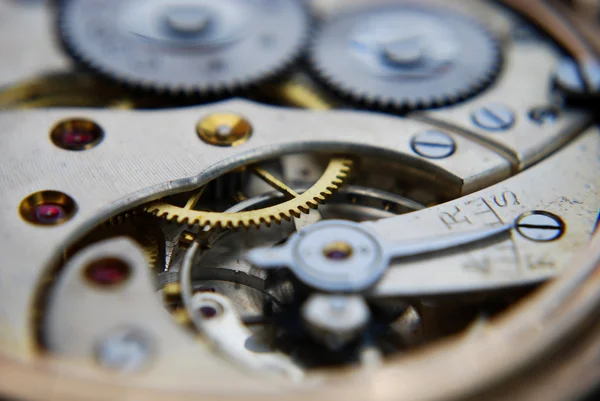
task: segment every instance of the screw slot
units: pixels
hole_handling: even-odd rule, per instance
[[[34,193],[23,199],[19,206],[19,212],[22,218],[31,224],[49,226],[58,225],[70,220],[77,210],[75,201],[70,197],[62,192],[49,190]]]
[[[505,131],[511,128],[515,123],[516,118],[514,112],[505,105],[497,103],[490,103],[474,111],[471,116],[473,123],[482,128],[489,131]]]
[[[560,217],[548,212],[542,211],[532,211],[522,215],[517,219],[516,228],[520,235],[530,240],[540,242],[550,242],[558,239],[563,235],[566,230],[566,226]]]
[[[431,159],[440,159],[447,158],[456,152],[456,144],[453,138],[449,135],[440,131],[426,131],[414,136],[411,141],[411,147],[414,152],[423,157]]]
[[[115,287],[127,281],[131,275],[131,269],[129,265],[120,259],[114,258],[103,258],[93,262],[86,267],[84,271],[84,275],[87,280],[97,286],[104,288],[108,288]]]
[[[104,136],[104,132],[100,126],[90,120],[84,119],[70,119],[59,122],[51,131],[50,137],[53,143],[58,147],[66,150],[75,151],[80,151],[89,149],[99,144],[102,140]]]

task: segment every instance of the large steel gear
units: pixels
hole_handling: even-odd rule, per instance
[[[344,96],[369,105],[402,110],[433,107],[454,103],[478,93],[495,78],[500,66],[500,54],[498,43],[487,30],[476,21],[451,11],[410,4],[397,4],[370,7],[338,15],[325,22],[314,39],[310,53],[310,61],[315,72],[324,82]]]
[[[290,199],[275,205],[255,210],[236,212],[235,213],[194,210],[193,206],[196,200],[190,199],[184,207],[176,206],[163,201],[158,201],[151,204],[146,208],[147,212],[166,219],[191,225],[227,228],[249,227],[253,225],[258,228],[261,224],[269,225],[274,222],[279,224],[283,220],[289,220],[293,217],[300,217],[302,213],[308,213],[311,209],[315,209],[330,196],[337,190],[347,177],[352,164],[351,159],[341,158],[332,158],[323,174],[315,184],[300,195],[287,189]]]
[[[105,75],[131,85],[161,91],[205,94],[227,91],[244,87],[275,75],[290,65],[302,50],[307,39],[310,25],[308,15],[299,3],[291,0],[224,0],[220,1],[200,0],[67,0],[59,3],[59,29],[66,48],[80,62]]]

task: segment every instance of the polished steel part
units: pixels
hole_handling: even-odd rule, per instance
[[[192,288],[196,291],[222,287],[226,295],[234,302],[242,320],[255,317],[262,312],[261,302],[252,297],[245,298],[244,292],[237,288],[239,284],[249,287],[252,293],[265,290],[267,286],[267,276],[263,270],[252,267],[243,257],[247,250],[267,246],[272,246],[284,240],[298,228],[298,220],[305,220],[303,215],[300,219],[294,218],[294,223],[288,222],[262,230],[258,236],[255,231],[240,230],[223,232],[209,239],[199,239],[201,242],[194,242],[196,236],[193,236],[188,248],[179,273],[179,285],[172,287],[162,287],[169,297],[173,295],[180,297],[184,288]],[[319,217],[330,220],[342,218],[359,221],[393,216],[394,212],[383,210],[395,199],[381,198],[380,192],[350,186],[344,188],[319,209]],[[230,213],[259,208],[263,205],[271,203],[280,194],[272,193],[262,196],[255,197],[239,203],[226,211]],[[390,207],[390,210],[417,210],[422,207],[408,203],[400,197],[399,209]],[[376,203],[368,202],[369,198]],[[355,202],[348,201],[353,198]]]
[[[560,101],[552,91],[552,83],[557,68],[564,54],[547,40],[536,39],[530,40],[512,40],[511,35],[519,26],[519,22],[507,15],[505,10],[486,2],[469,2],[467,7],[464,2],[452,0],[443,2],[442,6],[456,8],[456,12],[466,12],[477,15],[502,42],[502,73],[486,91],[468,101],[448,107],[419,112],[418,118],[430,119],[446,128],[451,127],[462,130],[466,134],[504,154],[511,162],[516,170],[532,165],[563,145],[590,123],[590,116],[573,109],[561,110],[556,119],[549,124],[540,124],[537,120],[528,118],[529,112],[541,107],[560,107]],[[473,121],[473,113],[490,105],[497,104],[514,112],[514,121],[506,126],[504,131],[484,128]],[[562,30],[557,31],[551,30],[550,33],[560,35],[560,40],[571,54],[578,49],[585,49],[586,45],[581,37],[575,34],[564,35],[564,20]],[[345,9],[344,4],[337,1],[320,1],[316,0],[318,10],[322,7],[326,17],[334,17]],[[351,3],[356,7],[372,6],[372,3],[364,0],[356,0]],[[516,2],[509,2],[519,9],[530,6],[530,2]],[[560,20],[560,15],[553,15],[552,21]]]
[[[507,399],[560,401],[577,399],[599,382],[600,331],[598,323],[600,250],[598,235],[600,137],[593,111],[572,108],[571,100],[590,108],[595,94],[596,52],[600,47],[592,0],[502,1],[521,14],[519,18],[497,3],[430,0],[425,7],[450,9],[485,27],[497,41],[503,60],[501,72],[486,91],[450,107],[409,114],[407,119],[352,111],[314,112],[274,108],[237,100],[178,110],[131,112],[112,110],[70,109],[0,113],[2,158],[0,162],[0,246],[4,259],[0,281],[0,394],[19,399],[69,400],[98,399],[190,400],[199,398],[285,400]],[[46,26],[36,5],[16,0],[0,4],[0,31],[7,32],[0,53],[21,63],[1,73],[0,108],[89,105],[120,108],[178,106],[177,99],[110,86],[93,74],[62,73],[17,84],[13,79],[47,67],[68,68],[41,32]],[[360,295],[317,293],[285,269],[259,269],[242,259],[248,250],[269,247],[275,252],[307,233],[311,248],[332,267],[355,262],[360,253],[346,233],[311,238],[309,231],[332,225],[331,218],[360,222],[351,226],[368,233],[388,250],[400,245],[402,251]],[[206,195],[197,209],[223,210],[235,200],[231,213],[266,207],[306,191],[337,153],[356,157],[348,185],[335,192],[317,212],[257,230],[218,230],[155,219],[141,210],[156,200],[202,187]],[[175,36],[189,39],[211,29],[211,17],[190,0],[179,1],[161,15],[161,1],[136,2],[136,11],[120,15],[156,44],[171,46]],[[299,107],[325,110],[349,106],[312,80],[304,70],[248,93],[249,98]],[[216,146],[197,132],[197,124],[210,115],[241,115],[252,127],[237,146]],[[423,49],[416,40],[401,38],[381,51],[386,66],[417,64]],[[307,0],[321,23],[358,4],[372,6],[372,0]],[[99,128],[103,139],[88,147],[86,134],[52,134],[62,121],[87,121]],[[435,72],[456,55],[456,46],[434,46],[428,69]],[[228,46],[237,33],[234,23],[212,31],[213,45]],[[453,42],[440,25],[421,32],[443,43]],[[394,348],[377,336],[383,330],[405,345]],[[145,24],[157,10],[164,30]],[[554,41],[532,29],[524,15],[545,29]],[[218,126],[213,137],[230,138],[228,129]],[[278,1],[256,0],[261,6],[270,7]],[[471,242],[474,233],[494,236]],[[20,34],[30,20],[32,35]],[[31,7],[35,15],[15,12]]]
[[[218,294],[208,293],[197,293],[189,301],[188,309],[193,310],[192,320],[199,330],[207,336],[220,352],[230,356],[234,361],[243,365],[248,369],[275,374],[283,374],[295,381],[301,380],[304,374],[301,368],[296,366],[284,355],[276,353],[262,352],[255,352],[249,346],[248,342],[252,334],[236,314],[232,304],[227,297]]]
[[[316,339],[333,349],[338,349],[345,345],[359,336],[364,328],[368,324],[370,317],[370,311],[365,301],[359,296],[348,296],[315,294],[311,296],[305,303],[302,308],[302,315],[305,325],[307,325]]]
[[[515,366],[522,368],[533,368],[548,373],[550,377],[562,377],[554,364],[542,366],[536,365],[534,361],[549,347],[573,343],[569,334],[573,324],[587,324],[586,314],[597,305],[597,267],[600,263],[597,254],[599,242],[595,240],[590,246],[574,263],[577,268],[571,269],[558,281],[529,300],[527,313],[514,313],[497,322],[486,325],[486,330],[476,337],[462,336],[428,351],[415,354],[410,358],[403,358],[401,370],[392,363],[374,373],[349,372],[331,377],[320,384],[313,383],[310,389],[285,395],[290,400],[303,399],[308,395],[360,399],[371,396],[379,400],[396,399],[399,395],[407,397],[423,396],[424,384],[430,397],[469,394],[489,384],[494,384],[484,393],[487,399],[499,399],[509,391],[527,399],[527,388],[524,384],[530,376],[521,373],[506,391],[500,385],[507,381],[499,378],[509,377]],[[118,384],[134,385],[139,380],[133,375],[126,378],[95,378],[102,380],[102,384],[55,376],[47,370],[20,370],[3,363],[2,372],[19,381],[30,380],[38,386],[47,386],[52,380],[57,396],[63,399],[73,399],[79,395],[83,396],[93,389],[107,395],[119,390]],[[590,376],[580,369],[591,366],[589,359],[578,357],[563,359],[571,374],[583,374],[576,382],[582,384],[591,382],[581,379]],[[155,389],[148,391],[138,387],[128,387],[128,395],[135,398],[158,399],[166,394]],[[550,399],[561,399],[579,392],[582,388],[556,387]],[[582,350],[593,351],[595,342],[584,341],[583,345],[588,348],[577,348],[577,355],[581,355]],[[252,391],[243,380],[235,384],[238,390]],[[184,400],[191,399],[183,393],[171,393],[171,397]],[[2,384],[15,394],[14,381]],[[540,323],[554,329],[539,332]],[[370,392],[374,385],[382,390],[373,396]],[[518,337],[520,341],[507,343],[505,339]],[[431,374],[436,374],[435,385],[429,379]],[[260,396],[267,399],[271,396],[264,393],[264,386]],[[598,331],[592,324],[590,335]],[[457,363],[464,364],[462,369],[456,369]],[[400,387],[396,385],[398,381],[406,384]],[[210,365],[213,370],[222,366]],[[559,308],[557,302],[567,307]],[[489,356],[482,360],[481,354]],[[236,394],[229,393],[233,399]]]
[[[410,241],[394,243],[377,236],[358,224],[345,221],[329,220],[313,224],[294,235],[282,246],[252,250],[247,256],[250,263],[261,268],[270,268],[289,267],[302,280],[318,290],[332,292],[358,292],[368,289],[380,279],[392,259],[431,253],[449,249],[494,237],[513,228],[514,224],[503,225],[474,232],[459,233],[443,237],[423,238]]]
[[[448,107],[421,112],[418,117],[437,122],[440,126],[459,128],[476,140],[504,153],[511,161],[515,169],[526,168],[541,160],[570,140],[589,124],[591,115],[575,109],[562,109],[555,119],[546,124],[540,124],[538,120],[529,118],[529,113],[540,107],[560,107],[560,102],[552,90],[552,82],[556,68],[563,57],[560,50],[547,41],[535,40],[514,41],[504,40],[503,45],[503,62],[502,73],[488,89],[471,101]]]
[[[320,291],[331,292],[358,292],[370,287],[378,280],[385,270],[389,261],[389,256],[385,254],[383,247],[380,241],[369,232],[361,229],[351,222],[333,220],[316,223],[300,231],[289,239],[283,246],[252,250],[247,256],[248,261],[259,268],[273,268],[288,267],[304,282]],[[336,249],[328,250],[327,246],[335,242],[342,245]]]
[[[170,376],[164,384],[174,389],[183,388],[194,382],[197,375],[208,377],[215,375],[223,377],[237,377],[255,388],[251,379],[244,379],[234,367],[219,363],[219,357],[212,352],[207,344],[198,341],[174,324],[155,295],[154,285],[142,249],[133,241],[123,237],[94,244],[76,255],[66,267],[67,274],[63,275],[53,290],[54,294],[49,306],[49,313],[46,318],[46,329],[48,345],[54,352],[73,359],[75,363],[73,367],[85,376],[112,378],[113,363],[108,368],[106,358],[97,355],[99,345],[115,334],[131,328],[148,339],[148,351],[153,354],[144,357],[144,365],[139,367],[144,374],[129,375],[130,383],[148,386]],[[132,270],[130,278],[118,288],[105,288],[95,286],[85,279],[83,271],[92,261],[108,256],[125,261]],[[225,381],[213,380],[206,391],[218,391]],[[93,322],[82,324],[89,316],[94,316]],[[124,363],[126,370],[132,369],[130,362]],[[175,365],[178,372],[176,377],[171,376]]]
[[[597,127],[592,127],[558,153],[529,169],[496,185],[459,199],[412,214],[408,214],[365,224],[387,240],[397,241],[428,236],[432,237],[482,228],[497,226],[513,222],[524,213],[537,211],[548,212],[560,217],[566,226],[565,232],[558,240],[551,242],[534,242],[512,229],[510,237],[484,250],[467,247],[460,252],[449,253],[441,260],[412,260],[409,265],[392,266],[375,289],[376,294],[432,294],[476,288],[492,288],[497,285],[533,283],[552,276],[586,245],[595,223],[600,204],[597,194],[600,187],[598,150],[600,146],[600,135]],[[573,181],[576,175],[581,181]],[[548,177],[552,177],[550,186]]]
[[[432,0],[433,5],[453,8],[458,13],[476,14],[501,42],[502,60],[502,72],[487,90],[468,101],[441,108],[415,112],[411,116],[429,121],[439,127],[457,129],[481,143],[503,154],[510,162],[515,171],[531,166],[561,147],[591,123],[593,117],[584,111],[573,109],[562,109],[559,99],[551,88],[556,69],[563,59],[563,52],[547,40],[537,38],[529,40],[513,40],[512,35],[519,27],[520,22],[509,16],[504,9],[487,2],[468,2],[468,6],[462,1],[451,0],[439,4]],[[482,111],[490,118],[484,110],[497,105],[512,114],[512,118],[503,122],[491,116],[495,124],[490,129],[477,123],[474,115]],[[333,18],[346,9],[345,4],[335,0],[316,0],[316,7],[324,12],[323,18]],[[539,120],[530,118],[530,113],[541,107],[558,110],[557,117],[542,125]],[[587,46],[578,35],[570,34],[560,37],[569,51]],[[361,0],[353,0],[352,8],[371,7],[373,2]],[[525,2],[523,6],[528,7],[530,2]],[[504,129],[498,131],[498,125]]]
[[[432,160],[416,156],[410,148],[410,139],[414,133],[430,129],[426,123],[398,118],[343,111],[316,113],[269,108],[237,100],[194,109],[154,112],[126,112],[92,110],[76,111],[63,110],[0,114],[0,120],[7,131],[0,139],[9,156],[3,160],[3,170],[12,174],[3,175],[3,185],[14,189],[2,195],[2,220],[12,233],[1,245],[8,258],[16,257],[19,238],[29,237],[30,252],[18,256],[22,260],[19,281],[28,284],[31,289],[36,285],[37,270],[33,267],[50,264],[63,244],[79,235],[91,224],[132,206],[154,198],[200,185],[225,170],[278,153],[285,153],[307,149],[320,149],[381,151],[435,173],[438,179],[446,178],[458,193],[468,193],[506,178],[510,172],[508,162],[488,149],[454,134],[458,150],[448,159]],[[79,205],[79,211],[69,223],[55,228],[52,236],[23,222],[13,209],[25,196],[44,188],[53,188],[69,194]],[[195,134],[194,127],[199,118],[222,110],[233,110],[251,119],[256,133],[243,145],[231,148],[219,148],[202,143]],[[47,132],[55,123],[74,114],[91,119],[104,129],[106,136],[101,145],[85,152],[85,159],[77,152],[70,152],[54,147],[50,141],[39,141],[38,132]],[[11,299],[11,309],[1,311],[4,320],[13,322],[10,329],[2,332],[2,338],[12,344],[11,353],[31,352],[32,348],[26,339],[28,298],[26,292],[6,285],[10,271],[2,271],[2,293]],[[566,161],[577,159],[582,170],[591,176],[581,182],[596,188],[596,162],[592,155],[598,134],[591,130],[563,152],[553,157],[565,157],[562,183],[578,192],[570,182],[575,165]],[[565,236],[565,253],[559,257],[564,260],[584,244],[585,236],[569,230],[573,237]],[[426,211],[423,218],[437,222],[429,228],[419,223],[424,235],[448,231],[445,221]],[[499,201],[511,207],[517,202],[501,183],[499,189],[487,191]],[[577,193],[553,192],[544,202],[548,205],[561,196],[579,201]],[[581,215],[580,209],[590,207],[584,202],[594,202],[592,193],[580,203],[573,203],[573,214]],[[395,239],[400,234],[409,232],[385,228],[384,220],[380,225],[386,238]],[[450,205],[447,219],[451,224],[456,208]],[[526,200],[518,193],[519,211]],[[542,207],[534,197],[532,209]],[[548,272],[542,269],[536,273],[547,278]],[[521,278],[511,274],[512,279],[500,278],[503,282]],[[587,152],[582,152],[579,145],[586,145]],[[537,166],[532,172],[541,168],[554,169],[550,167]],[[61,172],[49,177],[49,171]],[[136,129],[129,129],[130,124],[135,124]]]
[[[226,92],[244,87],[272,77],[290,65],[301,52],[309,33],[309,19],[304,9],[296,1],[282,0],[264,2],[258,1],[223,0],[218,2],[203,0],[187,0],[174,3],[162,0],[69,0],[58,3],[59,27],[63,41],[73,56],[85,65],[113,79],[144,88],[175,93],[203,93]]]
[[[194,241],[186,251],[182,261],[176,291],[176,295],[180,297],[185,310],[183,311],[197,330],[205,335],[208,342],[235,363],[240,365],[249,370],[257,370],[269,374],[283,375],[288,378],[297,381],[304,377],[304,372],[300,367],[295,365],[289,357],[279,352],[271,351],[261,343],[260,337],[244,325],[245,314],[246,310],[241,311],[233,302],[238,300],[230,295],[226,296],[213,292],[215,285],[211,282],[211,291],[204,290],[202,285],[198,286],[194,284],[194,274],[198,256],[202,257],[200,242]],[[228,278],[238,291],[240,283],[246,283],[253,288],[260,286],[264,288],[264,282],[263,277],[251,277],[252,271],[236,265],[235,269],[227,270],[219,269],[219,273],[213,275],[222,281]],[[250,207],[249,202],[242,202],[229,209],[228,212],[240,212]],[[210,261],[202,266],[210,277]],[[211,244],[210,248],[218,252],[218,246]],[[248,279],[240,278],[241,274],[245,275]],[[219,258],[221,263],[224,258]],[[264,241],[264,237],[258,239]]]
[[[344,96],[373,106],[406,109],[424,108],[451,104],[477,93],[493,80],[500,68],[500,56],[497,42],[477,21],[449,10],[413,4],[375,4],[369,7],[339,14],[324,23],[313,40],[310,52],[310,59],[313,67],[321,79]]]

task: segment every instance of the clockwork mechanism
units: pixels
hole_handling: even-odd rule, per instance
[[[0,398],[46,400],[262,399],[435,400],[594,400],[600,381],[599,275],[600,257],[600,133],[597,120],[600,41],[599,6],[592,1],[487,1],[185,0],[68,0],[31,2],[14,0],[0,5],[0,55],[0,149],[0,206],[2,264],[0,278]]]

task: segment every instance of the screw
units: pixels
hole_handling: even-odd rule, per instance
[[[96,359],[99,364],[106,368],[123,372],[133,372],[141,370],[148,362],[152,348],[151,339],[142,331],[135,328],[121,328],[110,334],[97,345],[96,350]]]
[[[77,151],[87,150],[99,144],[103,140],[104,132],[101,127],[92,121],[84,119],[69,119],[58,123],[51,131],[50,137],[52,141],[56,146],[66,150]]]
[[[473,122],[481,128],[491,131],[503,131],[508,129],[514,125],[515,121],[515,115],[513,111],[504,105],[497,103],[490,103],[473,112],[471,116]]]
[[[600,92],[600,65],[594,61],[584,62],[579,64],[574,60],[570,58],[564,58],[559,64],[556,70],[555,77],[555,82],[556,86],[571,95],[581,95],[592,94]]]
[[[546,242],[555,240],[559,238],[564,234],[566,227],[563,221],[556,215],[543,211],[533,211],[524,214],[517,219],[516,228],[519,233],[524,237],[530,240],[542,242]]]
[[[553,124],[557,120],[560,113],[558,109],[554,107],[550,106],[542,106],[531,109],[529,113],[528,113],[530,120],[540,125],[549,125]]]
[[[441,131],[432,131],[423,132],[414,136],[411,141],[411,146],[414,152],[423,157],[434,159],[441,159],[449,157],[455,152],[456,148],[455,142],[451,136]]]

